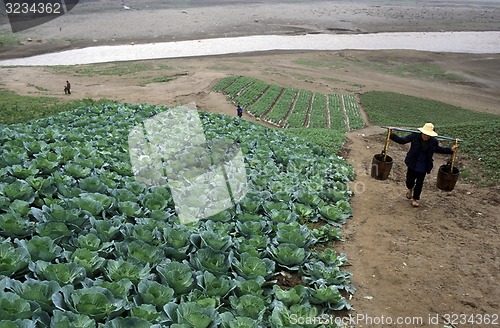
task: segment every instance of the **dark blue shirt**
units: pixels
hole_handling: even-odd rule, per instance
[[[437,139],[433,137],[426,141],[423,140],[420,133],[413,133],[401,138],[395,134],[390,135],[390,139],[400,144],[412,143],[405,159],[405,164],[410,168],[419,172],[423,172],[430,173],[433,167],[433,153],[451,154],[453,153],[452,149],[448,147],[440,147]]]
[[[422,140],[421,144],[420,145],[421,148],[418,154],[414,170],[417,172],[422,173],[426,173],[428,169],[427,168],[426,159],[427,147],[429,146],[429,142],[427,141]]]

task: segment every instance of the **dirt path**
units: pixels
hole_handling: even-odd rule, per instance
[[[348,133],[348,161],[353,164],[358,177],[351,187],[356,193],[352,200],[354,215],[345,230],[346,241],[339,246],[347,253],[352,265],[349,269],[354,274],[353,281],[358,290],[352,301],[355,309],[353,314],[373,318],[384,316],[395,320],[399,317],[422,318],[423,325],[413,324],[403,326],[414,327],[420,326],[431,327],[434,319],[438,318],[442,328],[446,314],[491,314],[498,313],[500,297],[498,246],[500,241],[497,222],[497,209],[500,199],[495,191],[487,189],[478,189],[459,181],[453,192],[443,192],[436,188],[436,169],[426,178],[420,208],[412,208],[405,196],[404,176],[405,168],[403,162],[407,147],[392,144],[389,153],[395,161],[389,179],[381,181],[370,178],[372,156],[383,148],[384,130],[377,127],[369,127],[364,129]],[[444,164],[446,157],[440,155],[435,157],[437,165]],[[365,321],[360,321],[358,327],[372,327]],[[402,327],[397,324],[386,324],[382,327]],[[457,327],[472,327],[472,325],[457,325]]]

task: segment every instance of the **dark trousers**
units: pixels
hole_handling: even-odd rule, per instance
[[[413,189],[413,199],[418,200],[420,199],[420,197],[422,190],[424,181],[426,174],[425,172],[418,172],[408,167],[408,169],[406,177],[406,187],[409,189]]]

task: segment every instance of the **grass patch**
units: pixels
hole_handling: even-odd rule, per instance
[[[329,154],[339,154],[341,150],[346,139],[345,133],[333,129],[313,128],[288,128],[283,130],[288,134],[300,137],[304,139],[309,143],[314,146],[316,146],[320,149]]]
[[[117,62],[115,63],[109,63],[85,65],[65,66],[55,66],[51,68],[58,73],[63,74],[70,74],[74,76],[86,76],[88,77],[101,75],[104,76],[119,76],[133,74],[146,71],[163,70],[169,70],[173,68],[166,65],[157,66],[151,63],[147,63],[141,62],[137,63],[125,62]]]
[[[447,104],[441,102],[397,93],[376,91],[364,93],[360,98],[361,104],[367,113],[369,120],[372,124],[387,125],[412,126],[421,126],[426,122],[433,122],[436,127],[436,131],[440,133],[439,129],[444,126],[466,122],[479,121],[498,120],[498,116],[491,114],[478,112]]]
[[[209,68],[209,69],[219,71],[232,71],[233,69],[233,67],[232,66],[220,63],[216,63],[218,64],[211,65]],[[239,70],[246,71],[250,71],[247,69],[239,68]]]
[[[338,60],[334,61],[330,60],[320,60],[302,59],[298,59],[294,61],[295,64],[312,68],[326,68],[335,69],[342,68],[348,66],[343,62]]]
[[[69,102],[64,102],[58,99],[49,97],[44,97],[22,96],[10,91],[0,89],[0,124],[10,124],[24,122],[39,118],[53,115],[63,111],[72,110],[81,106],[97,104],[97,102],[91,99],[76,100]]]
[[[178,78],[183,76],[187,76],[189,74],[184,72],[185,73],[181,73],[170,75],[162,76],[153,78],[145,81],[140,84],[140,86],[144,86],[148,84],[157,83],[164,83],[172,81]]]
[[[431,100],[395,93],[374,91],[361,95],[360,100],[371,124],[408,127],[414,128],[422,126],[427,122],[432,122],[436,127],[436,132],[442,135],[463,140],[460,149],[460,153],[466,159],[472,160],[484,176],[491,181],[485,183],[500,183],[500,160],[500,116],[492,114],[478,112]],[[441,142],[445,144],[451,142]]]
[[[34,88],[39,91],[44,92],[50,91],[48,89],[35,85],[31,83],[28,83],[27,86],[30,87]]]
[[[493,184],[500,182],[500,151],[500,118],[498,118],[487,121],[467,121],[457,124],[452,124],[445,126],[441,129],[441,133],[445,135],[450,134],[458,134],[463,141],[461,145],[464,159],[470,160],[481,168],[479,175],[485,175],[493,180]],[[483,182],[481,176],[471,178],[471,180],[476,179],[482,184],[489,185],[487,181]]]
[[[465,81],[466,79],[458,74],[450,73],[444,70],[440,67],[436,65],[424,64],[400,64],[395,67],[395,74],[405,77],[415,77],[425,79],[437,80],[442,81]]]
[[[463,81],[466,79],[456,74],[449,73],[442,69],[438,66],[434,65],[419,63],[376,63],[370,62],[368,66],[372,69],[399,76],[406,77],[412,77],[422,79],[444,81]]]
[[[7,32],[1,32],[0,30],[0,47],[7,47],[16,45],[20,43],[20,41],[13,33]]]
[[[465,81],[466,79],[459,75],[447,72],[437,65],[425,63],[408,63],[391,60],[384,61],[364,59],[342,59],[333,61],[329,60],[319,60],[299,59],[293,62],[298,65],[314,68],[338,69],[350,66],[357,66],[372,71],[376,71],[403,77],[411,77],[425,80],[448,81]]]

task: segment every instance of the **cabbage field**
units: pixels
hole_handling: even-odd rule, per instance
[[[286,88],[268,84],[257,79],[243,76],[229,76],[219,81],[214,87],[214,91],[223,93],[234,102],[238,104],[251,115],[259,118],[278,127],[293,128],[330,128],[342,132],[363,128],[364,122],[354,95],[348,94],[325,94],[292,88]]]
[[[238,142],[243,152],[248,180],[248,193],[238,204],[207,219],[188,225],[180,225],[168,186],[149,187],[136,182],[132,171],[127,143],[128,132],[140,122],[168,109],[159,106],[105,103],[80,108],[31,122],[0,126],[0,316],[0,327],[197,327],[323,327],[320,320],[299,325],[296,318],[317,318],[350,308],[348,298],[353,291],[349,273],[342,268],[347,262],[346,256],[332,249],[333,241],[341,239],[340,227],[351,215],[347,182],[353,179],[353,170],[345,161],[278,129],[272,130],[249,122],[215,114],[199,113],[207,140],[229,139]]]

